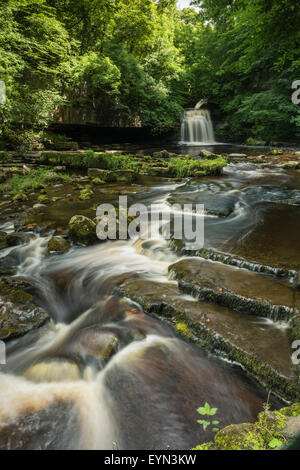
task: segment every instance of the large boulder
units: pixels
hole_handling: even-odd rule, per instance
[[[84,216],[80,215],[74,215],[69,222],[69,235],[72,240],[76,243],[78,243],[86,245],[90,245],[94,244],[98,241],[96,233],[96,223],[92,220]]]
[[[163,150],[158,152],[153,153],[153,158],[156,159],[164,159],[175,158],[179,156],[178,154],[169,152],[167,150]]]
[[[33,296],[28,292],[19,287],[24,287],[24,281],[20,281],[20,284],[12,285],[8,280],[2,279],[0,282],[0,340],[8,341],[7,340],[22,336],[28,332],[43,325],[49,320],[49,316],[34,304]]]
[[[289,161],[285,163],[281,166],[285,169],[299,169],[300,167],[300,161]]]
[[[46,173],[44,177],[44,180],[46,184],[49,183],[54,183],[63,182],[63,180],[64,180],[62,176],[53,171],[50,171]]]
[[[10,247],[26,244],[30,242],[34,237],[33,233],[27,232],[19,232],[17,233],[12,233],[7,235],[6,242],[7,246]]]
[[[234,159],[238,159],[247,158],[247,155],[246,154],[238,153],[231,153],[229,156],[229,158]]]
[[[48,252],[51,253],[66,253],[70,248],[70,244],[67,240],[60,236],[54,236],[49,240],[48,245]]]
[[[88,171],[88,176],[91,178],[98,178],[103,180],[107,180],[106,179],[108,172],[109,171],[101,169],[95,168],[89,168]]]
[[[206,159],[210,159],[212,160],[219,157],[219,155],[213,153],[205,149],[204,149],[200,151],[199,156]]]

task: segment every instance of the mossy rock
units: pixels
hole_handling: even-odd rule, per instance
[[[207,150],[204,149],[200,151],[199,156],[206,159],[211,160],[215,159],[221,156],[220,155],[215,154]]]
[[[165,177],[169,176],[169,171],[168,167],[163,167],[157,166],[159,167],[154,166],[154,167],[149,166],[144,170],[148,175],[152,176],[156,176]]]
[[[25,305],[31,303],[33,300],[33,296],[30,294],[24,291],[11,286],[10,286],[8,282],[4,280],[0,280],[0,295],[10,302],[14,302],[19,303]]]
[[[93,180],[92,178],[92,183],[95,185],[101,185],[105,184],[105,181],[99,178],[94,178]]]
[[[285,169],[299,169],[300,167],[300,161],[290,161],[288,162],[283,164],[282,167]]]
[[[103,180],[107,180],[106,179],[108,172],[109,171],[97,168],[89,168],[88,171],[88,176],[91,178],[98,178]]]
[[[290,323],[289,324],[290,329],[289,330],[289,338],[292,344],[295,341],[300,340],[300,316],[298,313],[298,315],[291,319]]]
[[[53,236],[48,243],[48,252],[51,253],[51,252],[58,253],[65,253],[69,251],[71,245],[70,244],[67,240],[60,236]]]
[[[6,238],[6,243],[8,247],[11,247],[26,244],[30,242],[32,240],[33,236],[31,233],[25,232],[19,232],[15,233],[8,234]]]
[[[85,201],[85,200],[89,200],[93,198],[94,194],[93,190],[89,187],[86,187],[80,192],[79,199]]]
[[[295,417],[300,416],[300,403],[294,403],[292,405],[281,409],[280,411],[284,416],[291,417]]]
[[[34,303],[32,294],[23,290],[18,287],[18,283],[14,282],[12,287],[9,281],[1,279],[0,284],[0,340],[6,341],[10,339],[22,336],[33,329],[38,328],[43,325],[49,320],[49,316],[38,308]],[[24,281],[20,281],[20,285],[24,287]]]
[[[113,172],[117,182],[122,183],[132,183],[136,181],[138,177],[137,173],[136,173],[132,170],[117,170]]]
[[[86,245],[90,245],[95,244],[98,240],[96,233],[96,223],[90,219],[84,216],[80,215],[74,215],[69,222],[69,235],[72,240],[76,243],[80,243]]]
[[[50,200],[48,196],[44,194],[40,194],[38,197],[38,202],[41,204],[45,204],[49,202],[50,202]]]
[[[225,428],[216,434],[214,442],[205,443],[195,448],[195,450],[207,450],[211,449],[222,450],[271,450],[287,444],[289,439],[293,439],[293,436],[288,436],[286,430],[288,429],[289,419],[300,416],[300,403],[296,403],[277,411],[271,411],[267,409],[259,414],[256,423],[245,423],[237,425],[232,425]]]
[[[178,154],[169,152],[167,150],[163,150],[158,152],[153,153],[153,158],[158,159],[165,159],[174,158],[178,157]]]
[[[255,425],[250,423],[246,423],[238,425],[233,425],[229,426],[222,430],[218,432],[215,438],[215,444],[219,449],[226,450],[258,450],[263,449],[264,440],[263,440],[256,431]]]

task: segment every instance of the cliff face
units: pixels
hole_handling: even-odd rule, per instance
[[[85,105],[83,106],[61,107],[58,111],[58,123],[68,125],[91,125],[99,127],[136,128],[141,128],[142,124],[140,119],[136,117],[130,118],[124,116],[120,113],[106,107],[102,104],[95,106],[89,106]]]

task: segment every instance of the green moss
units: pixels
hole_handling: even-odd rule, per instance
[[[84,189],[80,192],[80,194],[79,198],[82,200],[88,200],[92,198],[94,194],[94,193],[90,185],[86,185]]]
[[[13,197],[13,201],[26,201],[28,199],[25,193],[20,191],[21,192],[16,193]]]
[[[70,248],[70,243],[66,240],[64,238],[57,236],[53,236],[48,243],[48,250],[49,252],[64,253],[68,252]]]
[[[286,437],[284,433],[284,429],[287,423],[288,416],[299,416],[300,412],[300,402],[288,407],[284,408],[279,411],[275,411],[271,412],[267,407],[263,412],[258,415],[258,419],[255,424],[247,423],[236,425],[232,425],[225,428],[216,434],[214,442],[206,443],[196,447],[195,450],[208,450],[212,448],[219,450],[270,450],[274,448],[273,445],[274,441],[282,444],[286,443]]]
[[[279,411],[285,416],[290,417],[296,417],[300,415],[300,403],[295,403],[290,406],[284,408]]]
[[[58,173],[51,170],[43,169],[39,169],[33,169],[29,170],[26,174],[14,174],[5,184],[1,185],[0,192],[10,194],[14,200],[23,201],[27,199],[27,193],[29,193],[38,190],[43,190],[47,184],[52,184],[57,182],[68,181],[70,176]]]
[[[205,322],[193,321],[183,312],[175,309],[169,304],[164,302],[158,303],[154,303],[145,299],[142,294],[137,294],[120,289],[119,292],[140,304],[146,312],[159,316],[159,318],[164,317],[166,321],[174,327],[178,333],[185,337],[186,328],[175,328],[178,323],[184,324],[188,329],[190,339],[201,347],[230,361],[240,364],[264,386],[266,386],[274,392],[288,401],[298,401],[300,398],[300,389],[295,377],[295,379],[286,378],[279,374],[270,366],[256,357],[245,352],[223,338],[210,329]]]
[[[14,288],[10,287],[5,281],[0,281],[0,295],[4,297],[9,301],[24,304],[29,303],[33,301],[33,296],[30,294],[21,290]]]
[[[105,184],[105,181],[101,180],[103,179],[98,178],[94,178],[93,180],[92,178],[92,183],[96,185],[101,185]]]
[[[74,242],[77,242],[89,245],[93,244],[98,241],[99,241],[96,234],[96,226],[95,222],[85,216],[77,215],[70,220],[69,225],[69,230],[70,228],[69,234],[71,238]]]
[[[208,159],[200,160],[201,159],[196,160],[191,157],[187,159],[178,157],[171,159],[168,165],[169,175],[176,177],[186,177],[210,175],[222,175],[223,169],[227,164],[227,160],[221,157],[212,160]]]
[[[257,434],[255,425],[248,423],[250,424],[236,425],[232,425],[217,433],[215,440],[215,444],[219,449],[226,450],[260,450],[264,448],[264,441],[262,437],[258,434]]]
[[[183,322],[178,322],[175,327],[177,331],[178,332],[182,335],[186,337],[190,337],[191,335],[191,333],[187,324]]]
[[[38,202],[40,203],[44,203],[49,202],[49,200],[48,196],[44,194],[40,194],[38,197]]]

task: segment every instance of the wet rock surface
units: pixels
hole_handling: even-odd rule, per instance
[[[29,410],[7,425],[0,425],[0,450],[69,450],[78,448],[79,443],[78,420],[74,412],[72,404],[68,403],[57,402],[52,404],[37,412]],[[72,429],[72,438],[70,439],[69,429]]]
[[[183,295],[175,284],[165,284],[139,280],[129,280],[121,285],[118,291],[124,295],[139,303],[147,312],[169,320],[175,327],[180,334],[221,356],[225,357],[242,365],[262,382],[268,384],[272,389],[285,397],[294,397],[299,395],[298,385],[293,385],[294,380],[291,359],[291,349],[287,330],[279,328],[274,324],[256,318],[250,315],[242,314],[224,307],[201,301],[197,302],[191,297]]]
[[[223,264],[198,258],[191,258],[182,260],[169,267],[170,274],[179,281],[179,287],[184,292],[193,294],[200,299],[210,301],[233,309],[243,313],[261,316],[268,317],[274,320],[290,320],[297,312],[300,306],[300,296],[294,293],[288,280],[275,279],[271,276],[255,273],[229,266],[224,266]]]
[[[70,244],[67,240],[60,236],[54,236],[49,240],[48,245],[48,250],[50,254],[52,252],[57,253],[65,253],[69,251],[71,245]]]
[[[32,330],[40,327],[50,320],[49,316],[34,304],[33,296],[19,287],[24,287],[24,281],[19,282],[21,285],[11,287],[10,282],[2,278],[0,281],[0,339],[6,341],[10,339],[22,336]]]
[[[98,240],[96,234],[96,223],[87,217],[81,215],[77,215],[72,217],[69,223],[69,236],[74,242],[81,243],[87,245],[95,244]]]
[[[235,383],[232,364],[221,374],[204,355],[204,350],[240,365],[263,385],[287,400],[299,399],[299,384],[296,380],[297,371],[291,364],[291,341],[300,338],[299,316],[293,310],[299,307],[299,297],[288,282],[295,274],[291,269],[299,269],[297,219],[300,189],[297,169],[283,166],[298,159],[295,155],[273,154],[231,157],[223,176],[211,178],[203,171],[191,171],[185,180],[174,172],[170,181],[169,162],[179,154],[165,151],[153,158],[136,157],[137,171],[84,168],[71,175],[54,175],[51,170],[45,178],[45,187],[33,188],[13,200],[9,194],[0,196],[3,210],[1,222],[11,220],[18,234],[11,232],[9,246],[4,224],[0,248],[9,247],[0,258],[0,275],[12,275],[22,265],[33,263],[28,273],[36,279],[41,292],[53,289],[49,311],[61,324],[45,328],[12,342],[12,350],[28,351],[40,337],[56,346],[40,353],[40,342],[34,359],[24,367],[24,377],[35,387],[75,386],[85,383],[94,385],[93,374],[109,369],[105,383],[121,429],[125,429],[122,444],[124,448],[143,447],[145,442],[154,447],[190,448],[197,440],[204,442],[197,421],[196,407],[212,397],[212,405],[225,404],[223,425],[256,419],[262,403],[253,392],[246,391],[246,373]],[[86,248],[73,246],[72,252],[67,254],[69,247],[67,229],[69,220],[75,215],[69,235],[75,245],[97,244],[95,212],[101,202],[117,203],[119,195],[127,195],[131,202],[204,203],[208,222],[206,226],[208,245],[200,255],[223,262],[219,266],[190,258],[171,266],[171,272],[180,282],[166,283],[141,279],[149,275],[151,258],[155,270],[160,262],[167,264],[178,258],[159,239],[155,250],[150,242],[140,251],[145,260],[136,267],[134,251],[125,249],[126,256],[107,245],[100,244],[112,255],[115,265],[102,253],[97,257]],[[75,425],[74,416],[65,408],[44,406],[33,414],[27,409],[0,432],[0,448],[78,448],[80,441],[71,439],[66,430]],[[32,286],[21,279],[7,278],[0,281],[0,339],[13,339],[44,324],[49,317],[35,306]],[[67,152],[56,172],[70,170],[77,159],[79,169],[83,156],[81,152]],[[115,284],[121,284],[117,292],[139,303],[143,309],[131,303],[120,308],[120,298],[106,299]],[[196,158],[212,161],[219,155],[198,148]],[[255,428],[253,424],[238,426],[245,441]],[[5,182],[14,174],[23,175],[27,170],[22,167],[5,171]],[[166,420],[173,434],[162,440]],[[49,152],[48,159],[60,160],[61,152]],[[55,267],[61,257],[64,267],[56,274]],[[45,240],[45,245],[37,243],[29,232]],[[89,199],[79,197],[88,185]],[[258,276],[250,271],[264,272],[275,276]],[[297,417],[291,416],[290,426],[297,426]],[[153,346],[147,346],[150,337],[157,336]],[[152,423],[160,429],[154,439]],[[130,361],[122,352],[129,347]],[[99,305],[84,316],[93,303]],[[179,247],[178,255],[190,254]],[[284,234],[291,231],[291,244]],[[174,410],[178,413],[178,420],[173,422]],[[271,213],[269,227],[264,224]],[[225,446],[222,435],[218,445]],[[280,215],[274,222],[273,211]],[[32,249],[25,248],[32,239]],[[199,289],[206,294],[199,299]],[[277,243],[267,243],[270,237]],[[74,252],[74,266],[70,263]],[[136,171],[141,174],[136,182]],[[192,358],[193,350],[198,363]]]

